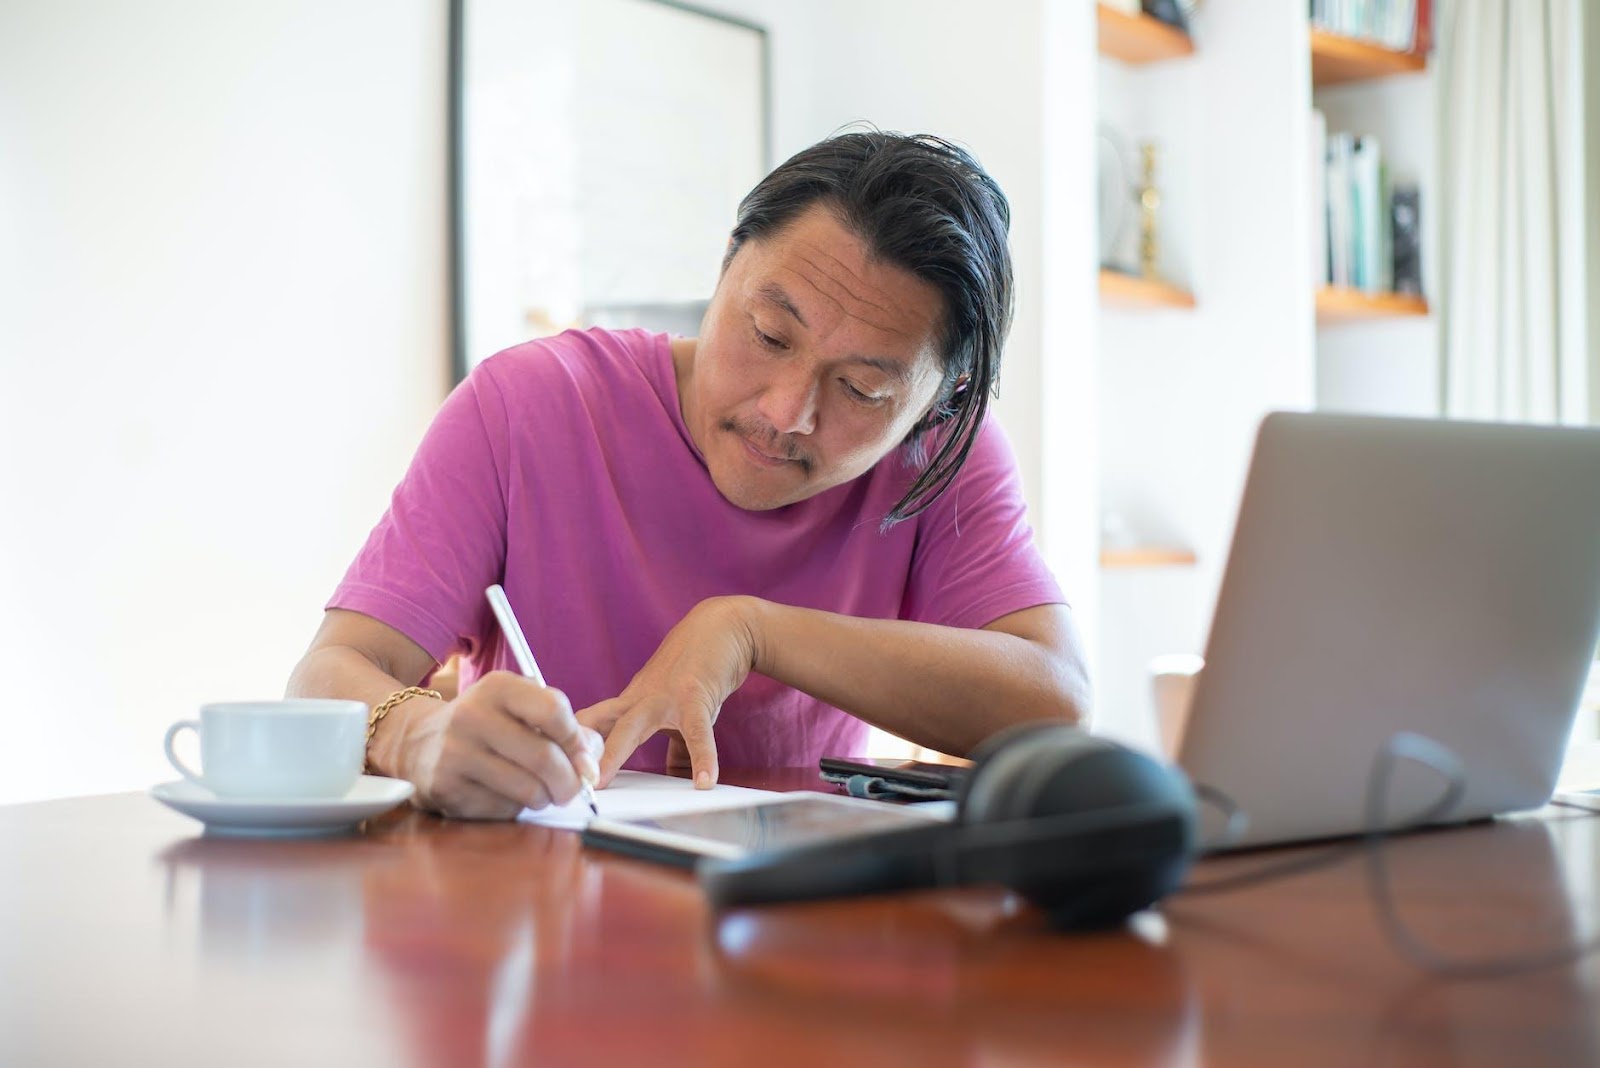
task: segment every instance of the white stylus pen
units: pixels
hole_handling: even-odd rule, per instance
[[[500,584],[493,584],[486,589],[485,593],[522,674],[542,687],[547,685],[534,657],[531,648]],[[594,815],[599,815],[592,786],[580,777],[581,793]]]

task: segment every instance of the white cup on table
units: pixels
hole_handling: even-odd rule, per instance
[[[283,700],[214,703],[201,706],[200,719],[175,722],[167,731],[164,744],[168,760],[185,778],[222,798],[337,798],[345,796],[360,777],[364,763],[367,706],[360,701],[329,699],[287,699]],[[186,729],[199,734],[202,772],[193,771],[175,754],[174,741]]]

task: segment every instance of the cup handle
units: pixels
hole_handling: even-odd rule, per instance
[[[173,723],[166,732],[164,746],[167,758],[174,768],[190,781],[204,788],[209,788],[202,776],[194,772],[181,761],[174,749],[174,741],[179,732],[185,729],[194,730],[198,736],[200,724],[193,720],[184,720]]]

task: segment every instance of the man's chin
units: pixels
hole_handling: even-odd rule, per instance
[[[781,495],[768,492],[753,492],[741,487],[725,488],[719,484],[719,491],[728,502],[743,510],[756,512],[775,510],[802,499],[804,495]]]
[[[798,485],[783,487],[760,483],[766,480],[730,477],[713,472],[713,481],[720,494],[731,504],[746,511],[765,511],[774,510],[796,502],[809,495]]]

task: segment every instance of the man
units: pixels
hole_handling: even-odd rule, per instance
[[[288,685],[290,694],[353,697],[373,706],[369,765],[415,782],[419,804],[450,815],[494,819],[576,795],[582,778],[606,785],[621,767],[691,766],[697,787],[716,782],[719,757],[735,765],[813,764],[823,754],[859,752],[869,723],[945,752],[964,753],[1002,727],[1032,718],[1078,719],[1087,709],[1085,670],[1068,608],[1030,541],[1014,461],[997,426],[984,419],[1012,309],[1008,203],[969,154],[940,139],[874,132],[842,134],[793,156],[744,198],[698,339],[592,329],[519,345],[482,363],[444,404],[386,513],[328,604],[323,624]],[[482,594],[501,581],[555,690],[517,676]],[[461,692],[453,701],[416,687],[453,653],[465,654]]]

